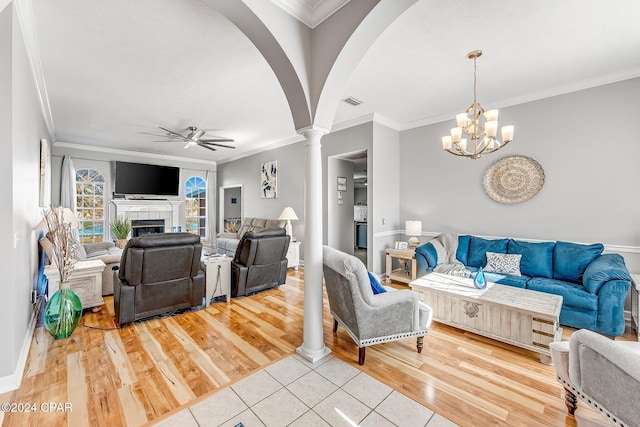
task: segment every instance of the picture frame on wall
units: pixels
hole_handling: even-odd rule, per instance
[[[277,198],[277,161],[271,161],[269,162],[265,162],[261,164],[261,198]]]
[[[40,139],[40,171],[39,206],[42,207],[48,207],[51,203],[51,156],[49,143],[47,139]]]
[[[337,177],[337,191],[346,191],[347,189],[347,178],[345,177]]]

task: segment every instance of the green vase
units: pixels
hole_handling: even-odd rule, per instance
[[[62,339],[70,336],[76,327],[82,314],[82,304],[77,294],[69,287],[68,283],[60,283],[60,289],[56,291],[46,304],[44,314],[44,325],[47,331],[56,339]]]

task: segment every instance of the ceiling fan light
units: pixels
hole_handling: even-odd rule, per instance
[[[195,132],[193,136],[191,138],[195,140],[197,140],[205,134],[205,131],[200,130],[196,132]]]

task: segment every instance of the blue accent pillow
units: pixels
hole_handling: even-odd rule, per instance
[[[456,259],[467,266],[469,249],[471,239],[471,235],[459,235],[458,238],[458,247],[456,253]]]
[[[431,243],[427,243],[416,248],[416,253],[423,255],[427,261],[428,267],[432,268],[437,265],[437,253],[435,249]]]
[[[553,258],[554,279],[567,281],[577,283],[581,283],[584,272],[588,265],[603,252],[604,246],[600,243],[585,245],[568,242],[558,241],[555,246]]]
[[[511,239],[508,244],[508,254],[522,254],[520,265],[520,269],[522,274],[533,277],[540,277],[553,278],[553,257],[555,242],[524,242]]]
[[[371,285],[372,290],[374,294],[377,294],[387,292],[387,290],[382,287],[382,286],[375,275],[370,272],[367,272],[368,274]]]
[[[508,241],[510,239],[503,239],[489,240],[481,238],[475,236],[471,236],[471,240],[469,248],[469,252],[467,265],[475,267],[485,267],[486,263],[486,252],[502,253],[506,253]]]

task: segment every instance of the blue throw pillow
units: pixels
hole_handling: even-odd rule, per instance
[[[473,236],[472,236],[469,248],[469,252],[467,265],[475,267],[485,267],[486,263],[486,252],[502,253],[506,253],[508,240],[508,239],[489,240]]]
[[[427,262],[428,267],[432,268],[437,265],[437,253],[435,249],[431,243],[427,243],[416,248],[415,252],[424,256]]]
[[[456,253],[456,259],[467,266],[468,259],[469,249],[471,239],[471,235],[459,235],[458,238],[458,247]]]
[[[377,294],[387,292],[385,288],[381,285],[376,276],[370,272],[367,272],[369,277],[372,290],[374,294]]]
[[[583,274],[587,266],[597,257],[603,252],[604,246],[600,243],[589,245],[585,245],[568,242],[558,241],[555,246],[553,258],[554,279],[567,281],[577,283],[581,283]]]
[[[553,255],[555,242],[524,242],[511,239],[508,244],[508,254],[522,254],[520,265],[520,269],[522,274],[533,277],[540,277],[553,278]]]

